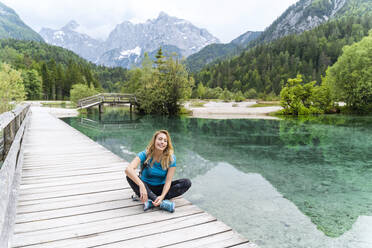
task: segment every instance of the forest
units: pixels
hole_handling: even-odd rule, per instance
[[[368,31],[372,28],[372,14],[367,14],[363,16],[350,16],[336,19],[321,25],[314,29],[303,33],[299,35],[290,35],[269,43],[265,43],[246,50],[238,56],[232,59],[221,61],[217,64],[206,67],[199,72],[194,74],[196,85],[201,84],[207,87],[212,88],[220,87],[235,92],[241,91],[244,93],[253,89],[262,97],[269,94],[279,95],[281,90],[289,78],[296,78],[297,74],[302,74],[304,83],[315,81],[320,84],[328,67],[334,64],[342,52],[343,47],[359,41],[364,37],[368,35]]]

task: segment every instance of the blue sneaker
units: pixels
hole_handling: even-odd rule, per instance
[[[175,210],[175,203],[171,201],[167,200],[163,200],[161,204],[160,203],[160,208],[169,212],[173,213]]]
[[[154,207],[154,206],[151,200],[148,200],[148,201],[144,203],[144,211],[146,211]]]
[[[134,193],[131,197],[132,201],[140,201],[140,198],[135,194]]]

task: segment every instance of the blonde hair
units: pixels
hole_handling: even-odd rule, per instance
[[[163,170],[167,170],[173,161],[172,154],[173,156],[174,151],[170,136],[167,130],[160,130],[155,132],[146,149],[146,158],[145,163],[149,163],[149,160],[153,157],[155,150],[155,141],[158,135],[162,133],[166,135],[167,139],[167,147],[165,148],[161,157],[161,165]],[[154,160],[152,164],[155,162]]]

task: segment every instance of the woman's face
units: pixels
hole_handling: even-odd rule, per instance
[[[164,151],[166,148],[168,144],[167,137],[164,133],[160,133],[156,136],[155,143],[155,149],[157,150]]]

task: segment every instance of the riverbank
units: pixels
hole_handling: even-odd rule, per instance
[[[225,102],[211,101],[205,102],[201,101],[203,106],[197,107],[193,106],[193,101],[187,101],[184,106],[190,113],[190,117],[195,118],[222,119],[279,119],[276,117],[268,115],[283,108],[279,106],[256,107],[252,107],[258,103],[256,101],[234,102]],[[52,106],[43,106],[44,101],[28,101],[35,107],[41,107],[45,109],[50,113],[59,118],[66,117],[71,117],[78,116],[79,112],[75,109],[64,108],[60,108]]]
[[[187,101],[184,106],[187,110],[191,111],[191,117],[199,118],[220,119],[279,119],[276,117],[270,116],[269,114],[277,111],[283,108],[279,106],[257,107],[253,107],[256,103],[256,101],[234,102],[222,102],[212,101],[206,102],[203,106],[199,107],[194,107],[190,101]]]

